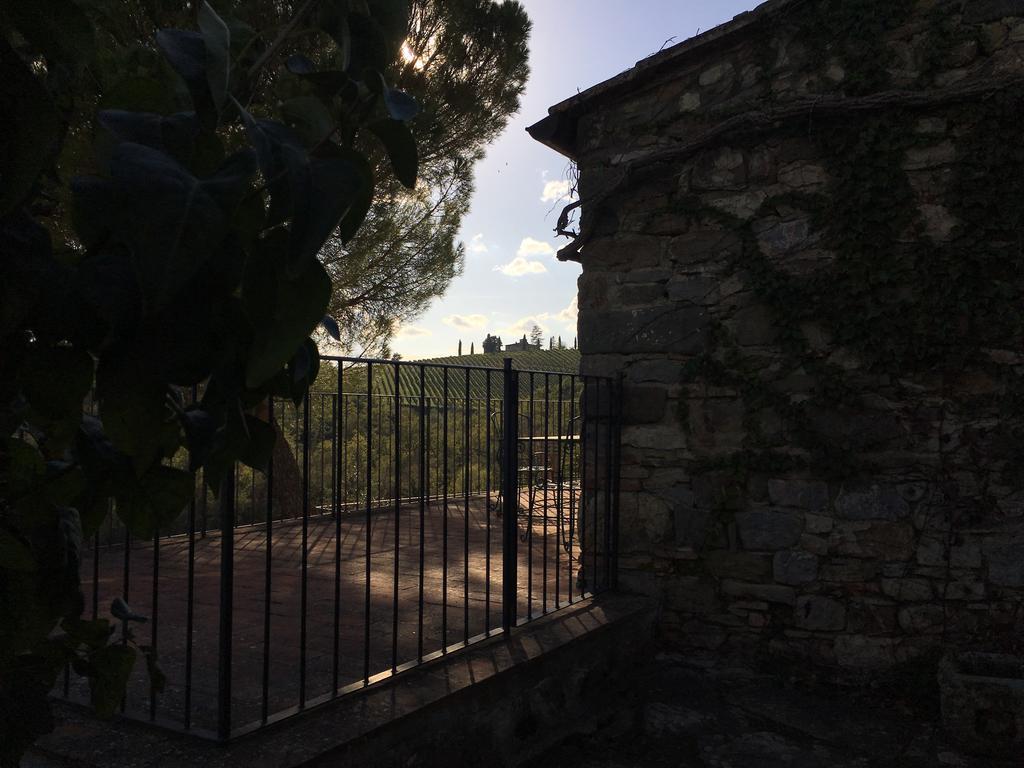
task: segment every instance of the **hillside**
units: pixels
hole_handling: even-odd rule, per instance
[[[550,397],[556,397],[560,374],[578,374],[580,359],[579,350],[568,349],[454,356],[411,361],[413,365],[402,365],[399,384],[403,395],[418,396],[420,371],[418,364],[423,364],[425,389],[428,397],[441,398],[445,391],[444,365],[502,370],[506,356],[512,359],[514,368],[525,373],[520,378],[520,388],[524,395],[531,389],[530,371],[534,372],[532,379],[532,388],[536,396],[543,396],[544,387],[548,387]],[[374,366],[374,393],[382,395],[393,395],[395,387],[395,367],[384,362]],[[346,392],[357,393],[366,391],[366,369],[359,364],[345,370],[344,387]],[[453,399],[465,395],[468,372],[451,367],[448,371],[448,398]],[[481,398],[486,397],[488,373],[481,370],[470,370],[468,374],[470,397]],[[324,365],[314,389],[323,392],[335,391],[337,370],[332,366]],[[500,375],[490,375],[491,395],[495,399],[501,396],[502,381]],[[563,387],[568,391],[570,384],[568,377],[562,376]],[[545,377],[544,373],[556,374]]]

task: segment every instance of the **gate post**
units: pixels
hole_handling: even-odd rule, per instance
[[[512,358],[505,358],[503,382],[503,415],[501,475],[502,511],[502,627],[507,632],[517,625],[517,595],[518,533],[517,525],[519,498],[517,468],[518,440],[518,373],[512,369]]]

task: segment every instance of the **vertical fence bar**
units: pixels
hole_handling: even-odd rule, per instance
[[[302,422],[302,493],[301,562],[299,667],[299,708],[305,708],[306,698],[308,623],[308,537],[309,531],[310,473],[309,448],[310,438],[310,401],[311,393],[307,392],[303,401]]]
[[[395,402],[394,419],[394,483],[394,548],[392,628],[392,673],[397,672],[398,660],[399,604],[400,570],[400,529],[401,507],[401,364],[395,363],[394,370],[394,396]]]
[[[447,645],[448,586],[448,497],[449,475],[448,432],[449,367],[445,366],[443,370],[443,383],[442,422],[443,444],[442,450],[443,464],[442,497],[443,518],[442,531],[442,558],[443,562],[442,583],[442,614],[441,647],[442,651],[446,651]]]
[[[364,684],[369,685],[370,667],[370,623],[371,601],[371,554],[372,524],[372,453],[373,411],[372,402],[373,380],[373,363],[367,363],[367,396],[366,473],[365,542],[364,649]]]
[[[491,604],[491,464],[491,371],[487,369],[485,387],[485,430],[486,434],[485,443],[485,503],[486,525],[485,563],[486,572],[485,579],[485,633],[490,633]]]
[[[563,443],[562,438],[564,422],[563,418],[564,376],[559,372],[557,394],[558,400],[556,418],[557,427],[556,440],[556,499],[555,564],[554,589],[554,608],[560,608],[560,583],[561,551],[564,545],[565,537],[563,514],[564,503],[563,486]],[[571,570],[571,547],[566,559]]]
[[[220,564],[220,600],[218,670],[218,703],[217,736],[222,741],[226,741],[231,734],[232,690],[232,643],[233,621],[233,584],[234,574],[233,565],[234,543],[233,537],[235,518],[235,496],[234,473],[232,468],[222,483],[220,494],[220,529],[221,541]]]
[[[534,426],[535,422],[535,374],[531,371],[529,375],[529,413],[527,423],[526,445],[527,491],[527,526],[526,530],[527,554],[527,609],[526,620],[531,619],[533,614],[533,583],[534,561],[533,550],[534,546],[533,537],[533,524],[535,489],[533,446],[535,434]]]
[[[542,526],[543,530],[542,541],[542,614],[547,612],[548,602],[548,529],[549,525],[548,490],[548,481],[550,472],[549,445],[548,436],[550,429],[550,374],[544,373],[544,401],[543,454],[541,487],[542,497]]]
[[[502,590],[502,627],[507,632],[517,625],[517,602],[518,530],[517,526],[518,496],[516,465],[516,450],[518,442],[518,374],[512,369],[512,358],[505,358],[503,382],[503,415],[501,476],[503,509]]]
[[[578,510],[580,529],[580,550],[577,586],[580,598],[585,597],[587,575],[586,568],[586,554],[587,498],[589,490],[587,483],[587,444],[588,392],[587,376],[581,376],[582,392],[581,396],[580,433],[581,449],[580,458],[580,498]]]
[[[187,563],[185,647],[185,665],[184,714],[183,723],[186,730],[191,727],[191,703],[192,681],[193,646],[194,604],[196,510],[195,493],[189,506],[188,521],[188,528]],[[199,485],[201,491],[205,494],[205,478]],[[195,387],[193,388],[193,403],[196,399]]]
[[[579,443],[576,433],[576,398],[577,394],[576,375],[571,375],[570,380],[571,395],[569,421],[567,430],[570,442],[568,474],[569,478],[569,540],[567,560],[567,579],[566,592],[569,603],[573,602],[573,591],[572,587],[576,520],[576,501],[577,489],[581,489],[581,484],[577,481],[575,472],[576,468],[575,460],[576,450]]]
[[[152,585],[151,602],[151,621],[150,625],[151,633],[150,644],[155,658],[158,651],[159,627],[159,594],[160,564],[160,531],[156,530],[153,537]],[[157,691],[154,686],[150,686],[149,717],[152,722],[156,718],[157,700]]]
[[[344,423],[343,408],[344,376],[343,363],[339,360],[338,365],[335,397],[332,401],[332,470],[333,478],[332,501],[332,510],[334,517],[334,561],[333,620],[332,671],[332,695],[336,695],[339,682],[340,651],[341,571],[341,516],[342,474],[345,466],[342,451],[344,440]]]
[[[471,369],[465,368],[464,405],[464,508],[464,544],[463,559],[464,593],[463,616],[464,642],[469,643],[469,591],[470,585],[469,572],[469,560],[470,552],[469,547],[470,525],[470,481],[472,466],[470,460],[471,428]]]
[[[263,648],[261,694],[261,722],[266,724],[269,714],[269,702],[271,615],[273,557],[273,497],[274,489],[273,480],[274,464],[272,454],[267,467],[266,483],[265,556],[263,630]],[[273,396],[269,396],[267,400],[268,424],[276,431]],[[277,433],[277,440],[284,440],[283,434]]]
[[[425,366],[419,365],[419,372],[419,491],[419,564],[418,597],[417,632],[417,660],[422,662],[423,654],[424,595],[425,589],[425,528],[427,489],[426,485],[427,477],[427,469],[426,464],[427,448],[425,374]]]

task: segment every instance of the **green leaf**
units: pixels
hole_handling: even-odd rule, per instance
[[[300,96],[287,100],[281,104],[281,111],[287,123],[307,147],[315,147],[328,138],[335,129],[335,124],[330,112],[320,99],[312,96]]]
[[[0,68],[4,72],[0,82],[0,100],[5,106],[5,119],[4,140],[0,145],[0,215],[8,213],[23,201],[40,175],[51,163],[57,150],[61,131],[59,115],[40,79],[34,75],[4,41],[0,40]]]
[[[341,341],[340,328],[336,320],[331,315],[325,315],[321,322],[321,324],[331,337],[337,341]]]
[[[84,645],[91,649],[103,648],[107,643],[114,630],[109,621],[104,618],[87,621],[79,619],[67,619],[62,620],[62,626],[71,641],[76,645]]]
[[[206,46],[202,34],[191,31],[168,29],[160,29],[156,34],[157,45],[170,65],[185,83],[192,98],[194,109],[199,114],[203,126],[210,129],[216,126],[219,113],[207,79],[206,60]]]
[[[137,466],[148,466],[159,454],[168,413],[165,403],[167,388],[145,358],[134,347],[110,352],[101,357],[97,370],[96,393],[99,404],[99,413],[105,433],[119,450],[135,459]]]
[[[166,527],[178,517],[193,498],[195,491],[195,481],[192,473],[162,465],[152,466],[129,490],[118,495],[116,506],[117,514],[132,534],[141,539],[151,539],[158,530]]]
[[[31,351],[25,366],[21,371],[24,394],[36,412],[53,419],[76,417],[81,413],[84,400],[91,390],[93,382],[94,362],[92,356],[83,349],[64,345],[50,346],[37,343]]]
[[[285,64],[289,71],[312,85],[320,96],[327,99],[351,86],[352,82],[348,75],[342,70],[329,70],[317,71],[312,61],[301,54],[296,54],[289,57]]]
[[[115,227],[133,252],[143,293],[153,309],[163,308],[221,246],[228,232],[229,218],[249,188],[256,169],[252,152],[240,152],[230,157],[214,177],[200,180],[169,156],[144,145],[127,142],[116,146],[111,159],[111,175],[123,202],[123,209],[112,212]]]
[[[265,240],[249,259],[243,281],[243,303],[254,329],[254,339],[246,370],[246,385],[250,388],[257,388],[269,380],[287,364],[297,349],[316,327],[324,315],[331,295],[331,281],[323,266],[315,259],[309,260],[302,272],[293,278],[289,278],[284,271],[281,251],[282,237],[276,236]]]
[[[415,187],[418,170],[418,155],[415,141],[408,127],[402,121],[391,119],[382,119],[369,123],[367,127],[383,144],[387,152],[396,175],[400,182],[406,187],[411,189]]]
[[[385,88],[383,96],[384,102],[387,109],[392,118],[403,122],[410,120],[418,115],[421,110],[419,103],[411,96],[405,92],[389,88]]]
[[[13,437],[0,438],[0,481],[4,498],[11,499],[17,498],[37,485],[45,475],[46,469],[45,463],[38,450],[23,440]]]
[[[37,565],[30,546],[8,530],[0,527],[0,569],[28,572],[36,570]]]
[[[120,645],[107,645],[90,654],[89,658],[92,674],[90,678],[91,702],[97,714],[102,718],[113,717],[122,699],[135,662],[136,654],[133,648]]]
[[[205,63],[206,75],[215,106],[218,112],[222,111],[228,97],[231,72],[231,45],[230,32],[226,24],[216,13],[206,0],[199,6],[198,21],[206,51]]]
[[[266,473],[270,463],[276,438],[276,432],[270,424],[250,414],[245,414],[244,421],[247,438],[242,445],[238,457],[239,461],[252,468]]]

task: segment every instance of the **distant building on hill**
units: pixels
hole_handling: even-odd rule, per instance
[[[506,345],[505,350],[508,352],[527,351],[537,350],[537,346],[530,341],[525,334],[519,341]]]

